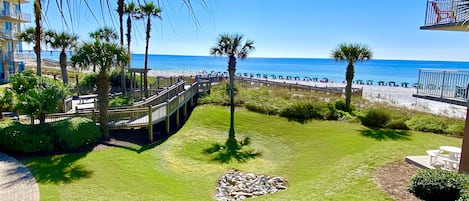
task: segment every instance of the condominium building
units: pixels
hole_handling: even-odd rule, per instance
[[[19,38],[19,34],[22,30],[22,23],[26,23],[31,22],[31,15],[23,13],[22,9],[22,5],[31,1],[29,0],[3,0],[0,4],[0,73],[0,83],[4,83],[9,81],[9,75],[23,71],[25,66],[23,61],[21,61],[22,55],[23,53],[22,44]]]

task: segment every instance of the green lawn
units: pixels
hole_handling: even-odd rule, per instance
[[[235,126],[238,138],[249,136],[252,141],[250,148],[262,154],[246,162],[222,163],[213,159],[214,155],[205,154],[204,150],[209,148],[215,143],[222,143],[226,140],[229,123],[229,108],[214,106],[198,106],[184,127],[162,144],[139,153],[140,146],[136,145],[131,147],[105,149],[81,154],[73,154],[39,158],[23,161],[32,171],[39,183],[41,194],[41,200],[211,200],[214,193],[217,179],[230,169],[234,169],[263,174],[283,176],[289,181],[289,188],[278,193],[252,199],[259,200],[392,200],[372,182],[371,172],[377,167],[396,160],[403,160],[406,155],[424,155],[426,149],[434,149],[441,145],[460,145],[462,140],[439,135],[416,132],[401,133],[371,131],[358,124],[329,121],[315,121],[305,124],[290,122],[284,118],[254,113],[241,109],[236,112]]]

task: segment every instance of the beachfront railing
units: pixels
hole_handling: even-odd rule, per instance
[[[469,83],[469,71],[452,70],[434,69],[419,69],[419,75],[416,96],[424,96],[436,98],[440,99],[443,101],[458,101],[464,104],[468,101]]]

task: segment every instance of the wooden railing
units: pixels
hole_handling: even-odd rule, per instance
[[[155,124],[165,120],[168,120],[170,116],[196,96],[198,92],[198,83],[194,83],[186,89],[185,88],[184,80],[165,89],[156,95],[150,97],[144,101],[137,103],[132,106],[124,107],[116,107],[108,109],[108,117],[110,129],[141,127],[150,127]],[[52,122],[74,117],[85,117],[97,121],[100,114],[96,109],[92,108],[89,110],[81,110],[74,113],[59,113],[46,115],[46,122]],[[39,121],[36,119],[35,123]]]

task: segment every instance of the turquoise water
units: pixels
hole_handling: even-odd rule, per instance
[[[238,60],[236,73],[240,73],[268,75],[284,76],[298,76],[302,79],[306,77],[322,79],[327,78],[336,82],[342,82],[345,78],[345,73],[346,63],[340,63],[330,59],[288,58],[248,58],[243,61]],[[394,81],[398,83],[404,82],[415,83],[418,79],[418,69],[423,68],[452,69],[469,70],[469,62],[433,61],[391,60],[370,60],[372,61],[361,63],[356,63],[355,68],[355,80],[362,79],[360,80],[386,81],[384,82]],[[227,71],[227,57],[191,56],[160,55],[149,55],[149,69],[176,72],[183,72],[190,74],[204,71],[209,72],[223,72]],[[144,64],[144,54],[132,54],[131,66],[134,68],[143,68]],[[43,58],[59,59],[59,52],[43,52]]]

